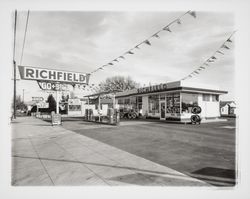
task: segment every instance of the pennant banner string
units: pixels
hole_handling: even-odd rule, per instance
[[[231,39],[233,35],[234,35],[236,31],[234,31],[230,36],[230,37],[225,40],[219,48],[220,49],[218,49],[204,62],[196,69],[194,71],[183,78],[180,80],[185,80],[189,78],[191,78],[196,74],[201,74],[197,71],[200,71],[206,69],[207,66],[212,63],[216,61],[217,59],[216,55],[217,56],[219,54],[224,55],[224,52],[222,52],[222,48],[223,49],[229,50],[230,49],[227,45],[229,44],[227,43],[232,43],[232,40]]]
[[[181,15],[176,19],[171,22],[167,25],[163,27],[163,28],[156,32],[148,38],[136,45],[132,48],[121,55],[114,59],[110,62],[109,63],[102,66],[101,68],[104,69],[104,67],[109,66],[111,66],[115,64],[114,62],[118,62],[122,60],[120,59],[125,59],[125,55],[130,55],[134,54],[133,50],[137,49],[137,50],[141,48],[139,46],[143,44],[148,44],[146,45],[151,46],[150,38],[160,38],[159,33],[163,31],[165,31],[172,32],[170,28],[171,25],[175,23],[179,24],[183,24],[181,22],[181,18],[185,16],[187,14],[191,15],[192,17],[196,18],[196,14],[195,11],[192,11],[190,10]],[[98,71],[100,68],[89,73],[92,74]]]

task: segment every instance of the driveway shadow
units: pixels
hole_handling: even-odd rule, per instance
[[[204,167],[204,168],[197,170],[189,174],[187,174],[191,176],[204,181],[212,185],[219,186],[234,186],[236,183],[236,174],[235,170],[221,168],[209,167]]]

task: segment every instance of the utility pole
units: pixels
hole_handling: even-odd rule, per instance
[[[15,51],[16,35],[16,28],[17,14],[17,10],[15,10],[15,14],[14,29],[14,46],[13,51],[14,49],[13,54],[13,59],[14,75],[14,92],[13,103],[13,107],[14,111],[13,114],[13,118],[16,119],[16,66],[15,55]]]

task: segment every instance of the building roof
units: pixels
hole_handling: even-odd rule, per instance
[[[220,107],[224,107],[225,105],[229,105],[229,106],[236,107],[236,105],[234,101],[220,101]],[[232,105],[233,103],[235,105],[232,106]]]
[[[193,83],[191,82],[179,81],[175,81],[177,82],[172,82],[146,87],[135,89],[130,90],[117,93],[116,96],[117,98],[122,97],[137,95],[150,94],[162,92],[171,91],[180,91],[198,93],[218,94],[226,94],[227,92],[228,91],[223,91],[221,90],[217,87],[209,85]]]
[[[118,92],[120,92],[120,90],[117,90],[113,91],[106,91],[92,94],[84,96],[85,97],[97,97],[103,95],[110,94],[114,94]]]

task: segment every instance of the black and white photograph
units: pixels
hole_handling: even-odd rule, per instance
[[[248,83],[243,81],[250,74],[246,62],[243,67],[238,57],[245,50],[238,45],[242,32],[237,12],[232,9],[197,9],[191,4],[185,9],[99,9],[46,9],[37,7],[33,8],[27,5],[23,7],[13,6],[8,11],[9,26],[8,59],[8,75],[1,74],[9,81],[7,92],[9,96],[4,117],[9,129],[7,141],[9,167],[8,177],[9,189],[66,187],[70,188],[96,189],[101,188],[113,190],[117,188],[144,189],[160,188],[166,193],[173,188],[178,192],[193,190],[213,191],[215,198],[216,192],[237,192],[233,196],[240,196],[239,191],[244,178],[242,167],[249,165],[249,158],[245,159],[241,152],[241,145],[247,149],[244,142],[239,141],[242,134],[247,133],[245,116],[240,113],[248,111],[244,103],[249,98],[240,96],[249,93]]]

